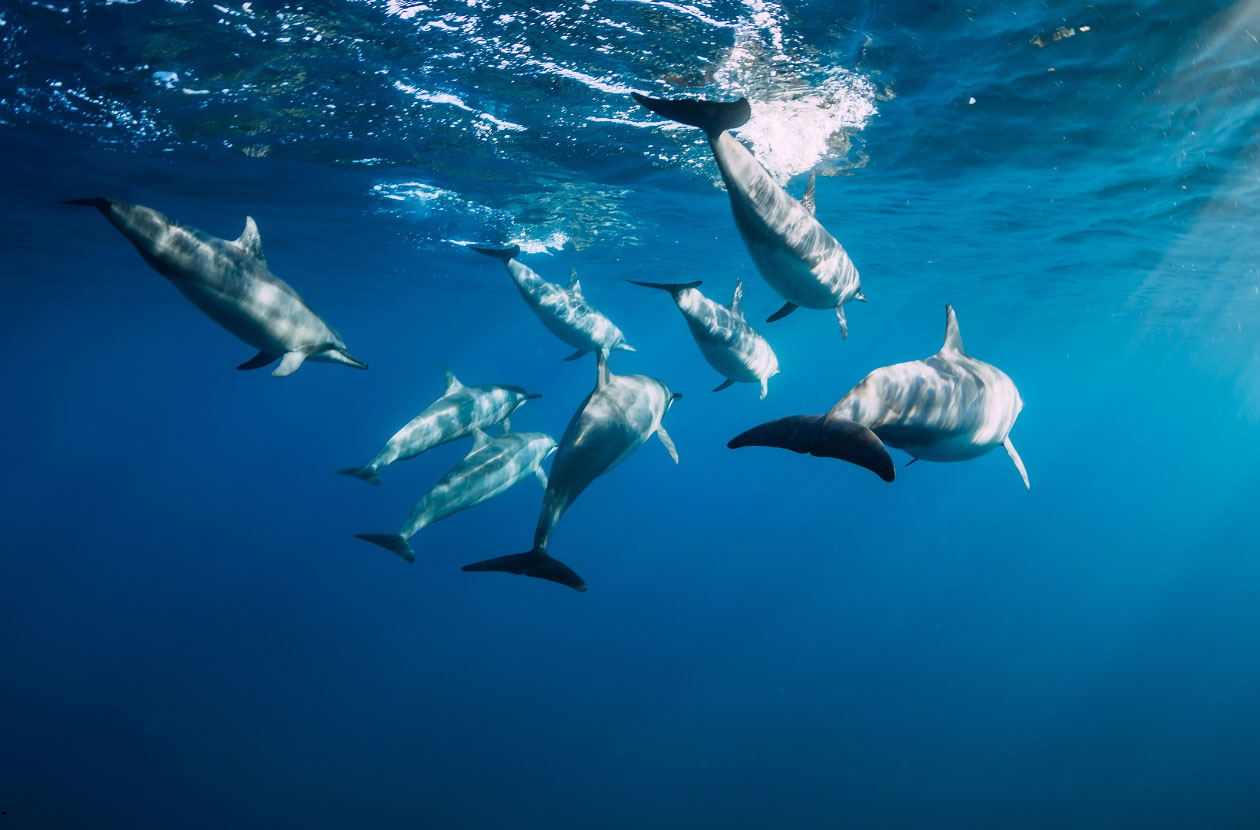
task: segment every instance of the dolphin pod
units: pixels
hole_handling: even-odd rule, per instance
[[[338,474],[355,477],[375,485],[380,485],[378,470],[396,461],[412,458],[435,447],[470,435],[498,424],[506,434],[510,429],[510,415],[528,400],[541,397],[516,386],[502,385],[464,386],[449,369],[444,369],[445,389],[441,397],[422,411],[391,437],[373,459],[362,467],[337,470]]]
[[[842,246],[815,218],[815,176],[811,174],[804,197],[798,202],[786,193],[744,145],[727,132],[745,124],[752,115],[746,97],[730,103],[701,100],[666,100],[631,93],[636,102],[669,120],[703,129],[728,192],[736,227],[758,272],[787,303],[767,319],[767,323],[780,319],[798,308],[834,309],[844,338],[849,333],[843,307],[850,300],[864,301],[857,269]]]
[[[576,271],[572,271],[569,283],[563,287],[546,281],[516,258],[520,255],[520,246],[514,245],[507,248],[494,248],[471,246],[473,251],[501,260],[524,300],[545,327],[561,340],[578,350],[564,360],[575,360],[592,351],[596,351],[606,356],[614,349],[636,351],[626,341],[620,329],[585,300]]]
[[[531,550],[464,565],[467,572],[497,571],[545,579],[584,592],[588,586],[575,571],[548,553],[559,519],[594,481],[622,463],[655,433],[677,464],[678,452],[661,421],[680,396],[661,380],[637,374],[616,375],[607,367],[611,351],[634,351],[619,328],[585,299],[575,271],[566,286],[550,283],[519,261],[520,247],[472,247],[475,252],[501,260],[526,304],[550,332],[576,350],[566,361],[596,353],[597,382],[572,417],[559,442],[541,432],[511,433],[511,415],[536,394],[508,385],[465,386],[446,368],[444,393],[397,432],[365,466],[336,471],[378,485],[380,468],[464,437],[472,437],[473,448],[418,501],[397,534],[356,534],[413,563],[411,538],[424,527],[493,498],[533,474],[545,489]],[[962,461],[1003,445],[1028,489],[1028,475],[1009,434],[1024,404],[1014,383],[1002,370],[965,354],[954,310],[947,305],[945,343],[932,357],[875,369],[824,414],[791,416],[760,424],[728,441],[729,448],[764,446],[850,461],[892,482],[897,474],[888,448],[904,450],[912,460]],[[341,337],[288,285],[269,271],[252,217],[237,240],[220,239],[175,222],[149,208],[97,197],[67,203],[97,208],[137,249],[143,258],[213,320],[259,352],[237,368],[256,369],[280,361],[272,376],[290,375],[307,360],[368,368],[349,354]],[[846,338],[845,303],[864,300],[857,271],[841,244],[815,219],[815,178],[812,172],[802,200],[789,196],[730,131],[747,122],[752,112],[746,99],[730,102],[657,99],[634,93],[636,102],[669,119],[703,129],[727,190],[736,226],[757,271],[787,303],[766,321],[778,320],[800,307],[834,310]],[[740,280],[730,303],[723,306],[700,293],[701,283],[627,282],[669,292],[706,361],[725,378],[715,392],[739,382],[759,384],[763,400],[780,365],[770,344],[744,320]],[[554,453],[550,474],[541,465]],[[499,436],[492,438],[485,431],[497,425]]]
[[[664,416],[680,395],[672,392],[664,382],[644,375],[615,375],[609,370],[603,353],[597,353],[597,383],[570,421],[561,439],[552,466],[531,550],[465,565],[462,570],[472,572],[499,571],[549,580],[584,592],[587,584],[571,569],[547,553],[557,522],[583,491],[597,478],[607,473],[627,458],[653,434],[657,435],[674,461],[678,463],[677,450],[661,422]]]
[[[825,415],[792,416],[761,424],[730,440],[728,447],[767,446],[849,461],[871,470],[887,481],[895,479],[895,470],[886,446],[904,450],[915,460],[960,461],[977,457],[999,446],[1004,446],[1028,490],[1030,486],[1026,470],[1008,435],[1024,405],[1015,384],[1002,370],[965,354],[954,309],[946,306],[946,336],[940,352],[925,359],[884,367],[871,372]]]
[[[377,544],[397,554],[409,562],[414,562],[415,556],[408,540],[423,528],[462,510],[478,505],[509,489],[525,477],[535,475],[545,489],[548,479],[541,467],[542,462],[555,451],[557,444],[551,436],[535,432],[510,433],[491,439],[481,430],[473,430],[474,449],[448,472],[415,506],[399,534],[355,534],[357,538]]]
[[[663,290],[669,292],[682,313],[694,338],[707,362],[726,379],[713,390],[720,391],[738,382],[760,384],[762,400],[767,396],[769,378],[780,372],[777,358],[767,341],[745,322],[742,307],[742,281],[737,281],[733,298],[728,306],[723,306],[709,299],[698,291],[701,281],[683,284],[663,284],[626,280],[634,284]]]
[[[293,373],[307,360],[336,363],[366,370],[368,365],[348,355],[344,341],[288,284],[271,273],[265,261],[259,234],[253,219],[247,216],[245,229],[237,240],[225,240],[177,223],[153,209],[103,198],[69,200],[67,204],[95,207],[134,245],[144,259],[208,316],[245,343],[259,350],[256,356],[236,367],[242,370],[261,368],[281,360],[271,376],[282,377]]]

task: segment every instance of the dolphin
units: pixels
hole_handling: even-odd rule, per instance
[[[734,102],[656,99],[632,92],[633,100],[669,120],[704,129],[727,190],[737,228],[758,271],[771,287],[788,302],[766,320],[773,323],[800,307],[835,310],[844,338],[848,331],[843,305],[851,300],[865,301],[857,270],[842,246],[815,218],[815,177],[812,172],[801,202],[788,195],[756,160],[752,153],[727,131],[746,124],[752,113],[746,97]]]
[[[551,436],[538,432],[510,433],[491,439],[481,430],[473,430],[474,450],[445,474],[441,480],[417,503],[398,534],[356,534],[356,538],[375,543],[392,551],[409,562],[414,562],[415,556],[408,540],[421,529],[462,510],[478,505],[509,489],[530,474],[535,475],[543,486],[547,487],[547,475],[541,468],[542,462],[556,450],[556,442]]]
[[[616,375],[609,371],[603,352],[597,352],[597,384],[573,416],[562,437],[553,463],[534,537],[533,550],[465,565],[463,571],[500,571],[550,580],[584,592],[587,585],[573,570],[547,554],[547,550],[557,522],[577,498],[595,479],[611,470],[627,458],[655,432],[676,464],[678,460],[676,448],[661,422],[672,403],[682,397],[659,380],[641,375]]]
[[[573,361],[592,351],[608,354],[612,350],[637,351],[626,340],[620,329],[585,300],[576,271],[572,271],[568,285],[562,286],[545,281],[531,269],[515,258],[521,253],[518,244],[507,248],[496,248],[469,246],[476,252],[501,260],[526,303],[547,329],[558,338],[578,350],[564,360]]]
[[[542,396],[528,393],[520,387],[507,385],[464,386],[448,368],[444,368],[445,388],[443,395],[416,416],[391,437],[373,459],[364,467],[336,470],[338,474],[356,477],[374,485],[381,484],[377,470],[396,461],[412,458],[434,447],[456,440],[499,423],[504,434],[510,430],[510,415],[525,402]]]
[[[904,450],[915,460],[960,461],[977,457],[1003,445],[1028,490],[1027,470],[1008,436],[1024,404],[1013,381],[1000,369],[965,354],[954,309],[947,305],[945,342],[940,352],[926,359],[883,367],[869,374],[825,415],[794,416],[762,424],[730,440],[728,447],[773,446],[818,456],[844,459],[874,471],[886,481],[892,481],[896,474],[886,446]]]
[[[698,289],[702,281],[680,284],[663,284],[626,280],[637,285],[668,291],[682,313],[695,340],[708,363],[727,379],[713,390],[722,391],[737,382],[760,383],[762,400],[767,396],[769,378],[780,372],[777,358],[767,341],[745,322],[742,307],[742,281],[737,280],[733,298],[728,306],[723,306],[704,296]]]
[[[282,377],[294,373],[305,360],[338,363],[366,370],[368,365],[350,356],[341,337],[305,303],[293,288],[270,272],[263,255],[259,232],[253,218],[247,217],[244,232],[235,240],[225,240],[179,224],[150,208],[102,198],[69,200],[66,204],[96,207],[134,245],[148,264],[174,284],[193,304],[243,342],[259,350],[256,356],[236,367],[241,370],[262,368],[280,359],[271,376]]]

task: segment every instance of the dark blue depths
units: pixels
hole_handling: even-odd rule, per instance
[[[617,85],[662,93],[666,67],[723,51],[737,35],[657,4],[608,4],[607,17],[657,35],[653,58],[622,51],[581,64],[593,41],[562,47],[559,28],[534,35],[552,67],[520,65],[529,101],[483,67],[455,73],[462,35],[419,24],[456,13],[306,7],[302,24],[361,38],[367,57],[310,47],[285,63],[208,4],[5,8],[0,299],[5,496],[0,502],[0,825],[7,827],[495,827],[1248,828],[1260,826],[1260,628],[1254,506],[1260,482],[1260,283],[1255,232],[1260,14],[1252,3],[791,5],[722,3],[687,8],[722,22],[768,10],[794,46],[871,80],[876,110],[818,180],[818,215],[854,257],[870,302],[848,306],[849,339],[826,311],[758,323],[781,304],[752,270],[697,138],[588,118],[639,119]],[[361,461],[441,391],[443,364],[467,383],[513,383],[545,395],[516,412],[514,427],[559,435],[596,375],[531,317],[500,267],[448,240],[496,244],[561,232],[572,242],[523,259],[553,282],[578,268],[586,295],[640,351],[613,355],[613,370],[658,376],[684,395],[665,418],[682,464],[652,440],[579,499],[557,528],[551,550],[590,583],[586,595],[534,580],[459,572],[460,564],[529,548],[541,493],[533,481],[418,533],[414,566],[352,537],[398,527],[417,498],[469,449],[466,440],[385,469],[378,489],[330,473]],[[946,302],[955,305],[968,352],[1010,374],[1026,402],[1012,435],[1030,472],[1030,493],[1000,450],[966,464],[916,463],[890,484],[843,463],[724,445],[732,435],[770,417],[825,410],[874,367],[924,357],[941,347]],[[296,287],[372,369],[309,364],[287,380],[232,369],[254,353],[199,315],[96,214],[55,202],[100,194],[147,204],[215,235],[233,239],[254,215],[273,271]],[[747,384],[720,393],[675,308],[618,278],[704,284],[721,301],[742,276],[749,319],[773,344],[783,368],[763,402]],[[370,103],[396,80],[525,128],[515,131],[441,103],[375,116]],[[223,55],[235,50],[257,86],[275,75],[337,78],[254,98]],[[196,94],[165,88],[161,71],[177,71]],[[497,18],[521,9],[487,4],[463,13]],[[570,8],[572,36],[595,28]],[[580,70],[613,92],[555,72]]]

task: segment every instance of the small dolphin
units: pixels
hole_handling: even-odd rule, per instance
[[[340,335],[315,313],[289,285],[270,272],[264,258],[259,234],[253,218],[247,217],[244,232],[234,241],[217,238],[176,222],[150,208],[102,198],[72,200],[64,203],[97,208],[134,245],[148,264],[172,282],[193,304],[239,339],[259,350],[257,355],[236,368],[243,370],[262,368],[279,359],[281,364],[270,374],[276,377],[291,375],[306,360],[335,363],[366,369],[368,365],[350,356]]]
[[[800,202],[788,195],[756,160],[752,153],[727,131],[746,124],[752,113],[746,97],[734,102],[656,99],[632,92],[635,101],[663,117],[704,130],[727,189],[737,228],[757,269],[770,286],[788,302],[766,321],[779,320],[801,306],[817,309],[834,308],[845,338],[848,331],[843,306],[851,300],[865,301],[857,271],[841,244],[815,219],[815,177],[812,173],[804,196]]]
[[[374,458],[364,467],[336,470],[338,474],[356,477],[374,485],[381,484],[377,470],[396,461],[412,458],[434,447],[456,440],[499,423],[504,434],[510,430],[510,416],[522,403],[542,396],[528,393],[520,387],[507,385],[464,386],[449,369],[444,368],[445,388],[444,395],[426,408],[392,436]]]
[[[494,248],[470,246],[476,252],[501,260],[526,303],[547,329],[561,340],[578,350],[564,360],[573,361],[592,351],[597,351],[606,355],[614,349],[636,351],[625,339],[618,327],[585,300],[576,271],[572,271],[569,283],[564,287],[545,281],[531,269],[516,259],[520,252],[519,246],[514,245],[509,248]]]
[[[939,353],[925,359],[883,367],[869,374],[825,415],[794,416],[762,424],[730,440],[728,447],[773,446],[818,456],[840,458],[870,469],[889,482],[896,474],[885,445],[904,450],[916,460],[959,461],[976,457],[1003,445],[1028,489],[1030,483],[1024,466],[1008,435],[1024,404],[1013,381],[998,368],[965,355],[954,310],[948,304],[945,342]]]
[[[478,505],[509,489],[530,474],[535,475],[543,486],[547,487],[547,476],[540,465],[556,448],[556,442],[551,436],[534,432],[504,434],[492,440],[481,430],[473,430],[474,450],[456,465],[415,505],[399,534],[356,534],[356,538],[375,543],[394,552],[409,562],[414,562],[415,556],[408,540],[421,529],[462,510]]]
[[[678,462],[677,450],[661,422],[674,401],[682,397],[659,380],[641,375],[615,375],[609,371],[603,353],[597,352],[598,375],[596,387],[583,402],[567,426],[552,465],[531,551],[464,565],[463,571],[500,571],[551,580],[581,591],[586,591],[586,584],[574,571],[546,553],[556,523],[577,498],[595,479],[611,470],[632,454],[655,432],[674,461]]]
[[[704,296],[698,289],[702,281],[680,284],[663,284],[626,280],[634,284],[668,291],[682,313],[695,340],[708,363],[727,379],[713,390],[722,391],[737,382],[760,383],[762,400],[767,396],[769,378],[780,372],[777,358],[767,341],[745,322],[742,307],[742,281],[737,281],[732,302],[726,307]]]

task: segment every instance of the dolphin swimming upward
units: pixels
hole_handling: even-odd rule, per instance
[[[585,300],[576,272],[572,271],[569,283],[564,287],[545,281],[532,270],[516,259],[520,252],[519,246],[514,245],[509,248],[493,248],[470,246],[476,252],[501,260],[526,303],[547,329],[560,339],[578,350],[564,360],[575,360],[592,351],[607,354],[614,349],[637,351],[626,342],[622,332],[606,317]]]
[[[270,272],[264,259],[260,237],[253,219],[247,216],[245,229],[237,240],[227,241],[179,224],[150,208],[102,198],[72,200],[65,203],[97,208],[134,245],[148,264],[169,280],[202,311],[242,341],[259,350],[257,355],[236,368],[243,370],[262,368],[280,359],[280,364],[271,374],[277,377],[291,375],[306,360],[335,363],[366,369],[368,365],[350,356],[340,335],[324,322],[289,285]]]
[[[356,534],[356,538],[375,543],[392,551],[409,562],[414,562],[415,556],[408,540],[420,530],[457,512],[480,504],[505,491],[527,476],[534,474],[545,488],[547,484],[547,476],[540,465],[556,448],[556,442],[551,436],[533,432],[507,434],[491,439],[482,431],[474,430],[474,450],[455,466],[415,505],[399,534]]]
[[[706,297],[697,290],[702,283],[698,281],[684,284],[663,284],[626,280],[634,284],[668,291],[682,313],[695,340],[708,363],[727,379],[713,391],[722,391],[737,382],[760,383],[762,400],[766,397],[768,378],[780,372],[776,356],[766,340],[745,322],[742,310],[742,281],[737,281],[733,298],[729,306],[723,306]]]
[[[443,369],[446,385],[443,396],[426,408],[392,436],[376,456],[364,467],[336,470],[338,474],[356,477],[375,485],[381,484],[377,470],[394,462],[414,457],[432,448],[464,437],[499,423],[504,434],[510,430],[509,416],[522,404],[541,395],[527,393],[521,387],[506,385],[464,386],[449,369]]]
[[[573,571],[546,552],[556,523],[577,498],[595,479],[611,470],[627,458],[653,434],[657,434],[674,461],[678,462],[677,450],[660,421],[680,394],[672,393],[664,382],[641,375],[615,375],[608,370],[603,352],[597,354],[598,374],[596,387],[586,398],[567,426],[552,465],[531,551],[496,558],[463,566],[463,571],[500,571],[550,580],[581,591],[586,591],[586,583]]]
[[[770,286],[788,302],[766,322],[778,320],[800,307],[835,310],[843,337],[848,337],[843,305],[853,299],[864,301],[858,272],[842,246],[815,218],[815,176],[811,174],[804,197],[800,202],[788,195],[756,160],[752,153],[727,131],[746,124],[752,113],[746,98],[733,102],[656,99],[632,92],[633,100],[667,119],[704,129],[727,190],[737,228],[757,269]]]
[[[728,447],[772,446],[823,457],[840,458],[870,469],[889,482],[896,474],[885,445],[904,450],[916,460],[959,461],[976,457],[1003,445],[1028,489],[1027,472],[1008,435],[1023,405],[1019,392],[1009,377],[996,367],[965,355],[954,310],[947,305],[946,337],[941,351],[926,359],[879,368],[867,376],[825,415],[794,416],[762,424],[730,440]]]

